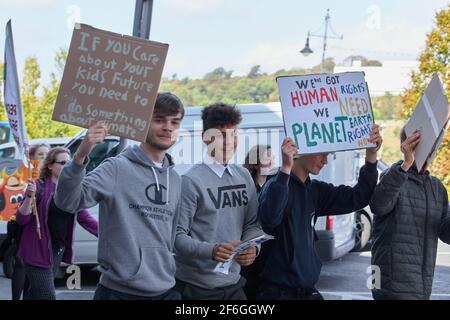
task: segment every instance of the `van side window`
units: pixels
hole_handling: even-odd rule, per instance
[[[15,148],[13,147],[9,147],[11,148],[7,148],[0,150],[0,158],[7,158],[14,159],[15,157]]]
[[[90,161],[86,168],[87,173],[93,170],[104,160],[108,157],[115,156],[117,152],[117,148],[119,144],[119,140],[106,140],[101,144],[97,145],[93,150],[89,156]],[[71,151],[72,157],[76,151],[82,140],[80,139],[75,142],[69,146],[69,150]]]
[[[9,142],[10,134],[10,129],[8,127],[4,126],[0,126],[0,144]]]

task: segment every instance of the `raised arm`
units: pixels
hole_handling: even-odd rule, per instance
[[[102,143],[107,133],[106,128],[101,125],[95,125],[89,129],[84,139],[75,154],[73,161],[66,165],[62,171],[59,178],[54,199],[57,206],[63,210],[74,213],[82,209],[92,207],[102,200],[113,195],[114,187],[116,185],[117,171],[115,164],[111,159],[107,159],[97,168],[85,177],[85,170],[88,160],[87,156],[97,144]]]

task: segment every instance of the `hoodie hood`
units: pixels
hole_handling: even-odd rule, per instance
[[[118,155],[118,157],[124,157],[128,159],[133,162],[140,164],[144,166],[153,167],[161,171],[165,171],[171,168],[175,165],[172,158],[170,154],[166,153],[164,158],[162,168],[157,167],[153,161],[148,157],[140,146],[134,144],[134,146],[126,148],[123,152]]]

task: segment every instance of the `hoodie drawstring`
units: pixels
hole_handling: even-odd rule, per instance
[[[155,167],[151,167],[153,173],[156,181],[156,185],[158,193],[160,191],[159,182],[156,172],[154,168]]]
[[[166,172],[167,182],[167,190],[166,203],[169,204],[170,192],[169,194],[170,189],[170,185],[169,172],[170,168],[167,168]]]
[[[169,174],[170,168],[167,168],[166,173],[167,186],[166,199],[166,204],[169,204],[170,202],[170,178]],[[157,190],[158,192],[160,191],[159,180],[155,170],[154,167],[151,167],[154,177],[156,181]]]

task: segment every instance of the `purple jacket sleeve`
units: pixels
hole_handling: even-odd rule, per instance
[[[28,215],[23,215],[17,208],[16,215],[16,222],[20,225],[26,225],[30,223],[34,217],[34,214],[32,213]],[[24,192],[23,197],[25,200],[26,195]]]
[[[85,209],[80,211],[77,214],[77,222],[86,230],[90,233],[98,237],[98,223],[96,219],[86,210]]]
[[[33,213],[32,213],[28,215],[23,215],[17,208],[16,215],[16,222],[20,225],[26,225],[31,222],[33,217],[34,217]]]

